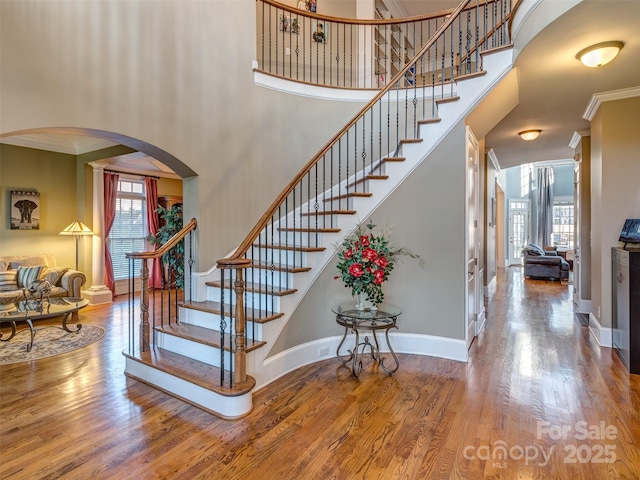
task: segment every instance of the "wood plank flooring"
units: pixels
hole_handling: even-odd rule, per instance
[[[254,395],[254,411],[244,419],[227,422],[124,376],[124,359],[121,353],[126,344],[127,304],[125,298],[107,306],[90,306],[80,312],[81,322],[105,325],[109,331],[102,340],[73,353],[27,363],[0,366],[0,479],[338,479],[633,479],[640,479],[640,376],[629,374],[611,349],[599,347],[587,327],[582,327],[572,310],[569,286],[554,282],[523,279],[519,268],[500,271],[497,296],[488,307],[486,330],[473,342],[468,364],[427,357],[400,354],[401,368],[392,376],[367,363],[358,381],[336,358],[306,366],[274,382]],[[582,438],[586,429],[594,438]]]

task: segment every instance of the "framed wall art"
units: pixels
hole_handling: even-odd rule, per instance
[[[328,34],[327,27],[326,23],[320,21],[314,20],[312,23],[312,41],[319,43],[325,43]]]
[[[40,214],[40,193],[32,191],[11,191],[11,230],[39,230]]]

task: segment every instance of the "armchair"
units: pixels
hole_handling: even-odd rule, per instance
[[[554,251],[546,251],[534,244],[529,244],[522,250],[523,254],[524,274],[525,277],[543,278],[550,278],[565,281],[569,279],[569,273],[570,267],[567,261]]]

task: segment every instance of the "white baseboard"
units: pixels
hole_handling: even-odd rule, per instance
[[[480,334],[484,328],[486,323],[486,317],[484,307],[481,312],[478,316],[476,323],[476,336]]]
[[[292,371],[305,365],[332,358],[337,362],[336,351],[342,339],[341,335],[317,340],[296,346],[265,360],[262,375],[267,380],[257,387],[261,388]],[[425,355],[463,362],[468,361],[468,350],[464,340],[454,339],[427,335],[400,333],[391,333],[389,337],[395,353]],[[355,338],[355,334],[349,334],[346,339],[341,352],[345,353],[348,348],[352,348]],[[381,353],[388,353],[389,351],[384,335],[379,333],[378,337]],[[370,332],[364,332],[361,337],[365,334],[371,337]],[[402,361],[399,366],[402,368]]]
[[[490,281],[487,286],[484,287],[484,295],[487,299],[487,303],[491,303],[492,300],[495,294],[497,287],[497,278],[495,275]]]
[[[576,309],[579,313],[586,314],[590,314],[591,312],[591,300],[574,299],[574,304]]]
[[[589,313],[589,328],[591,332],[594,336],[598,342],[600,346],[605,347],[612,347],[612,329],[607,327],[602,327],[596,317],[593,313]]]

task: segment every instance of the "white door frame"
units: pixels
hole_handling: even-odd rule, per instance
[[[465,332],[467,347],[468,348],[477,334],[479,310],[478,306],[482,296],[482,286],[480,282],[478,259],[480,246],[479,229],[479,143],[471,130],[467,125],[466,129],[465,170],[465,224],[467,232],[465,236],[465,254],[466,276],[465,288],[466,292],[465,311]]]
[[[522,265],[522,256],[519,252],[514,252],[514,247],[515,237],[519,234],[513,230],[517,230],[513,220],[513,215],[525,215],[524,221],[519,223],[519,227],[524,229],[522,236],[523,243],[522,248],[529,242],[530,235],[529,231],[530,227],[529,223],[530,219],[529,214],[530,210],[529,199],[508,199],[508,217],[509,241],[508,245],[509,251],[508,257],[510,265]],[[522,207],[514,207],[514,203],[522,205]]]

